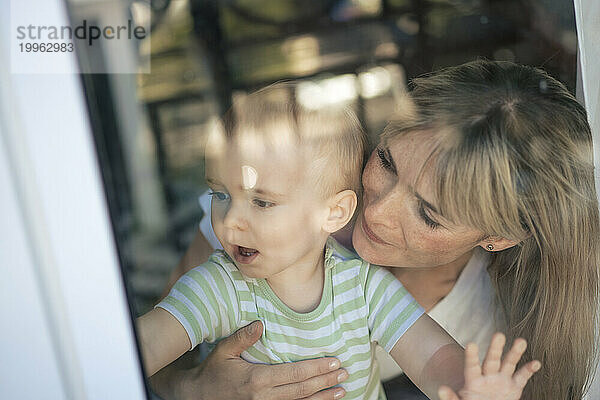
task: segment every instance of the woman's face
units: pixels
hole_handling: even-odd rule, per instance
[[[442,266],[469,257],[472,249],[479,245],[485,245],[483,232],[464,226],[453,224],[438,214],[432,185],[431,172],[427,167],[417,181],[418,176],[433,144],[433,135],[428,133],[414,133],[391,141],[386,145],[380,144],[370,157],[362,175],[362,182],[364,187],[363,206],[354,228],[352,240],[356,250],[361,257],[374,264],[396,267],[412,267],[421,268]]]

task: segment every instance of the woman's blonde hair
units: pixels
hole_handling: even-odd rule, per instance
[[[401,134],[433,131],[437,140],[426,165],[433,165],[436,194],[440,213],[451,221],[473,227],[492,237],[501,237],[519,241],[516,246],[492,254],[489,269],[506,322],[508,338],[525,337],[529,344],[524,360],[538,359],[544,364],[525,389],[522,399],[580,399],[590,382],[595,368],[599,301],[600,230],[599,213],[593,174],[592,137],[584,109],[562,84],[541,70],[512,63],[478,60],[413,80],[410,95],[413,107],[409,112],[389,124],[384,133],[387,140]]]

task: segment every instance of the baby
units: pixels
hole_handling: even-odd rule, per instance
[[[376,343],[388,351],[404,371],[430,398],[455,399],[518,399],[525,384],[540,365],[537,361],[529,362],[515,373],[515,367],[525,349],[524,340],[518,340],[501,363],[503,337],[496,336],[487,352],[485,374],[481,373],[476,349],[468,345],[466,353],[436,322],[432,320],[390,272],[361,260],[329,236],[350,222],[357,205],[365,138],[359,122],[352,112],[343,108],[309,110],[293,102],[294,83],[274,85],[250,95],[235,105],[225,117],[222,131],[209,137],[206,151],[206,180],[212,191],[212,222],[215,233],[224,250],[215,252],[208,261],[185,274],[156,308],[139,319],[142,350],[147,373],[151,375],[203,341],[216,342],[255,320],[261,320],[265,329],[260,340],[241,355],[249,362],[274,364],[328,356],[336,356],[350,376],[342,385],[348,399],[385,399],[374,357]]]

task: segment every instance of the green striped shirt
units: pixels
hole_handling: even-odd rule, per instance
[[[249,362],[275,364],[329,356],[336,356],[350,375],[341,385],[346,391],[345,399],[386,399],[379,380],[379,372],[374,357],[376,343],[389,352],[401,336],[422,315],[423,310],[395,277],[386,269],[372,265],[360,259],[330,238],[326,244],[325,261],[325,281],[321,302],[314,311],[299,314],[286,306],[274,293],[265,280],[244,277],[224,251],[216,251],[206,263],[186,273],[175,285],[167,297],[158,306],[174,315],[187,331],[193,348],[202,341],[215,342],[255,320],[261,320],[265,328],[261,339],[241,356]]]

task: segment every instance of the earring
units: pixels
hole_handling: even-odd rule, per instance
[[[486,247],[486,248],[488,251],[492,251],[494,250],[494,246],[492,244],[488,244]]]

